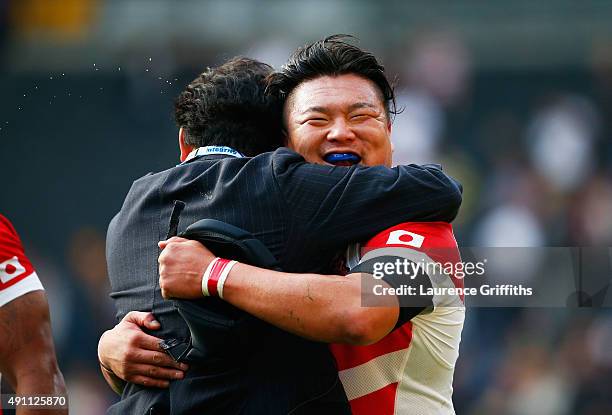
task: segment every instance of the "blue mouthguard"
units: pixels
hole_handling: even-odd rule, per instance
[[[360,161],[360,157],[354,154],[348,153],[333,153],[326,156],[325,157],[325,161],[332,164],[339,162],[347,161],[357,163]]]

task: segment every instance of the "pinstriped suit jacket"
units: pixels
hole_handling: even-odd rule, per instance
[[[247,230],[264,243],[279,260],[283,271],[330,273],[332,259],[350,243],[367,239],[379,231],[401,222],[412,221],[451,221],[456,215],[461,202],[461,186],[435,166],[363,167],[338,167],[308,164],[295,152],[283,148],[252,158],[236,158],[219,155],[202,156],[159,173],[149,174],[134,182],[119,213],[111,221],[107,236],[107,256],[109,277],[119,320],[130,310],[153,311],[163,327],[153,334],[164,338],[188,338],[188,329],[170,302],[162,299],[158,281],[158,241],[165,239],[174,199],[187,203],[181,217],[179,232],[198,219],[214,218]],[[330,388],[338,380],[335,365],[326,345],[301,339],[285,333],[274,340],[277,368],[292,368],[285,375],[301,381],[281,382],[274,397],[275,407],[262,408],[269,400],[260,398],[257,409],[249,409],[249,404],[212,411],[215,391],[192,391],[208,404],[209,413],[261,413],[266,415],[287,413],[292,400],[313,397]],[[173,413],[190,413],[171,393],[128,385],[120,402],[109,413],[145,414],[154,401],[172,407]],[[343,413],[338,408],[347,403],[340,387],[329,394],[330,407],[335,407],[330,413]]]

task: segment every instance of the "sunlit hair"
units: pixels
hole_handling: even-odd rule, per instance
[[[348,42],[354,37],[347,35],[333,35],[302,47],[295,51],[281,70],[269,75],[267,93],[272,96],[284,101],[289,97],[294,89],[303,82],[323,76],[335,76],[347,74],[355,74],[371,81],[377,86],[386,111],[388,116],[397,114],[394,90],[384,72],[384,68],[377,60],[374,55]]]
[[[272,151],[283,145],[282,126],[282,104],[277,97],[265,94],[266,78],[274,71],[269,65],[249,58],[236,57],[217,67],[207,69],[188,85],[175,101],[175,119],[178,126],[185,130],[185,143],[195,147],[211,145],[229,146],[248,156],[252,156],[268,151]]]

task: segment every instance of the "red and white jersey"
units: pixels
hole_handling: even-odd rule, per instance
[[[378,342],[369,346],[329,345],[338,365],[339,375],[350,403],[353,415],[386,415],[403,414],[443,415],[455,413],[452,401],[452,384],[455,365],[458,357],[460,340],[465,314],[462,296],[433,296],[433,307],[423,311],[398,327]],[[455,264],[461,261],[451,224],[439,222],[417,223],[402,223],[373,237],[365,246],[368,252],[361,257],[362,261],[390,254],[388,248],[394,248],[395,256],[399,250],[404,252],[403,256],[411,260]],[[463,287],[463,281],[443,271],[428,274],[433,287]]]
[[[0,307],[29,292],[43,289],[38,277],[31,263],[25,255],[20,239],[12,225],[4,216],[0,215]],[[2,415],[2,410],[0,407],[0,415]]]
[[[0,215],[0,307],[17,298],[29,292],[43,289],[42,285],[32,265],[26,256],[22,245],[20,239],[12,225],[4,216]]]

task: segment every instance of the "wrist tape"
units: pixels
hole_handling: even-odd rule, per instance
[[[204,296],[210,296],[223,298],[223,287],[228,275],[232,268],[238,261],[229,260],[217,257],[209,265],[203,275],[202,282],[202,292]]]

